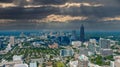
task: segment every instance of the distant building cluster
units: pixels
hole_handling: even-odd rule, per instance
[[[94,38],[88,38],[88,40],[85,36],[84,26],[82,24],[79,32],[75,31],[67,32],[48,32],[50,31],[44,32],[39,32],[30,34],[22,32],[20,35],[14,36],[1,36],[0,39],[0,49],[1,47],[0,53],[1,57],[0,55],[0,67],[66,67],[64,66],[71,67],[120,67],[120,55],[119,57],[120,51],[120,46],[116,43],[120,43],[108,38],[99,38],[98,40]]]

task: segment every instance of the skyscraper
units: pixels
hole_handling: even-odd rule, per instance
[[[84,28],[83,23],[80,28],[80,41],[83,42],[85,41],[85,37]]]
[[[15,41],[14,36],[10,36],[10,38],[9,45],[10,43],[13,47],[15,43]]]
[[[110,40],[101,38],[100,37],[99,44],[102,49],[109,49],[110,47]]]
[[[0,48],[2,48],[2,44],[0,39]]]
[[[77,37],[76,30],[73,30],[72,32],[71,41],[76,41],[77,39]]]

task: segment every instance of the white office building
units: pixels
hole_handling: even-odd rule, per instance
[[[16,64],[12,67],[28,67],[28,65],[26,64]]]
[[[37,63],[35,61],[34,63],[30,63],[30,67],[37,67]]]
[[[114,61],[110,61],[110,67],[115,67],[115,65]]]
[[[9,41],[9,45],[10,43],[12,47],[13,46],[15,45],[15,40],[14,36],[11,36]]]
[[[82,42],[80,41],[72,41],[71,43],[74,48],[81,46]]]
[[[13,61],[22,61],[22,55],[18,56],[19,55],[14,55],[13,57]]]

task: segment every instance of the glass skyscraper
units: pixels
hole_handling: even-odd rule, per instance
[[[83,42],[85,41],[85,37],[84,28],[83,23],[80,28],[80,41]]]

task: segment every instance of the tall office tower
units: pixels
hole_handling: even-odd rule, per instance
[[[84,28],[83,23],[80,28],[80,41],[83,42],[85,41],[85,37]]]
[[[72,33],[72,35],[70,39],[72,40],[70,41],[76,41],[77,39],[77,35],[75,30],[73,30]]]
[[[9,45],[10,43],[13,47],[15,43],[15,41],[14,36],[11,36],[10,38]]]
[[[77,38],[76,39],[77,35],[76,30],[73,30],[72,33],[73,39],[76,40]]]
[[[12,49],[11,46],[11,44],[8,44],[6,50],[8,51]]]
[[[95,53],[95,44],[91,42],[89,42],[88,45],[88,51],[93,54]]]
[[[105,39],[101,38],[100,38],[99,42],[100,48],[107,49],[111,48],[110,47],[110,40]]]
[[[74,54],[74,53],[73,49],[63,49],[61,50],[60,51],[60,56],[64,57],[69,56],[73,56]]]
[[[0,39],[0,48],[2,48],[2,44]]]

